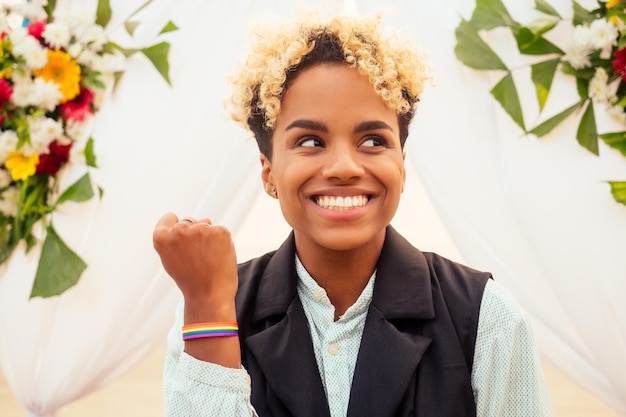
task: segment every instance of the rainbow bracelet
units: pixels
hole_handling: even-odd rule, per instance
[[[238,322],[214,322],[212,323],[201,323],[185,325],[182,328],[182,335],[183,341],[200,338],[234,336],[238,336]]]

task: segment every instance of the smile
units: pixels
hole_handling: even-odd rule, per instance
[[[342,211],[354,209],[355,208],[364,206],[369,200],[369,196],[365,195],[359,195],[355,196],[317,196],[313,199],[318,205],[326,209]]]

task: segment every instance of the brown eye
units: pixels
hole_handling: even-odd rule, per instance
[[[311,137],[307,137],[298,141],[297,145],[301,147],[316,147],[323,146],[323,143],[317,138]]]
[[[366,147],[374,147],[385,146],[385,141],[381,137],[375,136],[368,136],[362,141],[361,146]]]

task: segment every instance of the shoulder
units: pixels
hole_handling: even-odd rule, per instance
[[[470,311],[477,314],[482,299],[485,286],[488,281],[492,281],[492,275],[488,272],[478,270],[431,252],[424,252],[423,254],[429,267],[433,289],[441,291],[442,295],[447,301],[449,308],[453,310]]]
[[[481,304],[478,333],[483,336],[490,335],[493,337],[504,334],[515,332],[521,328],[527,328],[530,326],[528,317],[526,313],[520,306],[510,292],[504,287],[496,282],[491,281],[486,285]]]

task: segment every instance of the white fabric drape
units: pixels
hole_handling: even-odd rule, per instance
[[[508,287],[533,319],[542,355],[561,371],[626,416],[626,308],[621,298],[626,292],[626,207],[613,202],[606,180],[626,180],[626,160],[616,151],[601,145],[601,157],[596,157],[578,145],[575,138],[577,124],[574,120],[541,139],[525,137],[488,93],[503,74],[486,75],[464,67],[454,58],[455,30],[461,16],[469,20],[475,1],[457,0],[455,11],[449,2],[407,1],[392,2],[399,12],[392,16],[394,25],[412,34],[415,40],[430,50],[438,85],[427,92],[419,109],[408,144],[407,152],[433,203],[466,262],[476,267],[492,271],[498,281]],[[552,115],[574,102],[576,94],[572,78],[558,77],[545,112]],[[503,1],[515,19],[524,24],[537,17],[532,0]],[[507,59],[510,66],[515,66],[515,42],[505,30],[491,36],[490,40]],[[527,120],[533,120],[534,88],[529,81],[519,89],[524,109],[532,109]],[[572,3],[568,0],[551,0],[551,4],[564,16],[572,17]],[[553,42],[565,47],[571,32],[560,30],[551,35]],[[608,131],[620,130],[605,119],[598,113],[599,128]],[[380,6],[374,1],[363,1],[361,11],[373,10]],[[516,75],[518,81],[530,80],[529,72]],[[596,1],[579,2],[592,9]]]
[[[244,53],[248,22],[265,13],[291,15],[303,2],[187,2],[156,0],[138,18],[144,22],[136,36],[148,43],[169,18],[181,28],[169,35],[172,88],[168,87],[143,57],[133,57],[117,94],[108,101],[96,121],[94,136],[100,169],[94,173],[95,181],[104,188],[104,198],[84,204],[66,205],[53,221],[60,234],[90,265],[78,285],[57,298],[27,300],[38,257],[37,250],[25,257],[18,252],[0,274],[0,367],[18,399],[33,417],[55,416],[62,406],[112,381],[136,365],[157,342],[164,340],[179,293],[162,271],[151,243],[152,227],[164,212],[173,211],[181,215],[207,215],[236,232],[257,199],[260,187],[256,146],[223,112],[222,101],[230,89],[224,79]],[[617,298],[625,292],[626,208],[613,203],[604,180],[626,178],[626,162],[612,150],[603,149],[600,159],[589,154],[574,141],[574,129],[562,128],[542,140],[523,137],[488,95],[493,79],[464,67],[454,59],[454,30],[461,15],[469,19],[474,0],[447,2],[397,0],[384,3],[398,12],[386,16],[387,27],[407,32],[429,50],[439,84],[425,93],[406,148],[409,158],[462,255],[470,265],[492,271],[498,281],[508,287],[533,319],[542,354],[555,366],[626,416],[626,310]],[[144,1],[113,0],[114,19],[119,22]],[[532,0],[505,2],[523,23],[533,6]],[[368,12],[380,9],[379,1],[345,1],[346,9]],[[568,16],[569,0],[553,0],[551,4]],[[338,2],[326,1],[324,7],[337,7]],[[73,1],[59,2],[64,7],[71,7]]]

